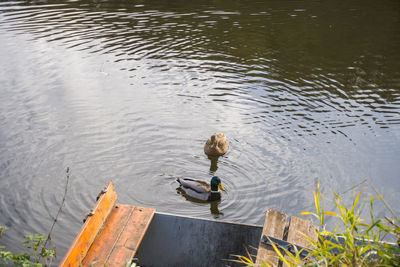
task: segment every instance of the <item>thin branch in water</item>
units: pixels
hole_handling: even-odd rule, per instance
[[[359,183],[342,192],[340,195],[342,195],[348,192],[361,185],[369,181],[366,179],[363,180]]]
[[[60,215],[65,202],[67,193],[70,176],[70,172],[69,167],[67,167],[66,174],[66,183],[63,198],[60,206],[55,218],[53,219],[53,223],[51,227],[46,240],[43,245],[41,252],[41,256],[44,253],[48,242],[49,241],[51,240],[51,236],[53,229],[55,225],[58,220],[59,215]]]

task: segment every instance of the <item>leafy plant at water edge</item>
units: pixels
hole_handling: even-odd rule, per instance
[[[12,252],[5,250],[5,246],[0,246],[0,264],[8,264],[12,263],[13,266],[30,267],[37,267],[50,266],[53,258],[56,254],[55,250],[43,249],[42,250],[42,246],[45,240],[43,236],[35,234],[36,235],[30,235],[24,236],[25,240],[23,243],[26,248],[31,250],[31,253],[26,252],[17,254],[13,254]],[[0,226],[0,238],[5,233],[6,227],[4,226]]]
[[[287,251],[278,249],[276,245],[272,245],[280,260],[290,266],[400,266],[400,232],[399,221],[393,212],[393,219],[386,218],[376,218],[373,211],[374,202],[378,199],[382,199],[382,196],[371,196],[361,203],[360,201],[362,194],[366,187],[365,185],[357,194],[354,192],[354,199],[350,205],[345,205],[343,200],[340,195],[332,191],[334,198],[332,201],[336,211],[325,211],[324,200],[324,195],[320,192],[320,188],[318,183],[317,190],[313,192],[316,212],[304,212],[300,214],[315,216],[321,228],[316,229],[317,240],[313,240],[305,235],[304,236],[308,241],[310,251],[306,258],[302,259],[299,251],[293,254]],[[333,231],[326,230],[326,216],[330,216],[337,219],[338,224]],[[238,256],[238,261],[249,266],[255,265],[250,254],[247,256]],[[361,213],[367,204],[369,204],[370,219],[361,219]],[[388,235],[395,236],[398,240],[398,244],[389,244],[383,241]],[[269,266],[269,263],[263,263],[262,266]],[[305,265],[304,262],[312,262]]]
[[[25,247],[30,250],[30,253],[24,252],[26,253],[14,254],[10,251],[6,251],[4,246],[0,246],[0,267],[3,264],[8,264],[12,263],[14,267],[15,266],[31,267],[37,267],[50,266],[53,259],[56,255],[56,249],[47,249],[47,245],[51,238],[53,229],[62,211],[62,208],[65,202],[68,186],[70,175],[70,170],[67,166],[66,175],[66,183],[63,198],[61,204],[48,234],[46,238],[42,236],[37,234],[24,236],[25,241],[23,243]],[[4,235],[6,228],[5,226],[0,226],[0,239]]]
[[[325,211],[324,206],[324,196],[320,191],[319,183],[317,189],[314,193],[314,200],[316,207],[316,213],[304,212],[304,215],[310,214],[316,218],[320,224],[320,230],[316,231],[318,237],[317,241],[309,240],[312,250],[308,256],[316,260],[326,259],[329,266],[400,266],[400,248],[383,242],[384,238],[390,234],[394,234],[398,239],[399,235],[399,228],[395,223],[400,221],[396,218],[392,219],[392,224],[388,224],[384,219],[374,217],[374,202],[383,197],[379,195],[377,196],[370,195],[369,200],[360,202],[361,196],[366,188],[366,185],[356,194],[353,195],[354,199],[350,205],[346,205],[340,195],[332,191],[334,198],[332,201],[337,211]],[[325,216],[332,216],[336,218],[339,224],[333,231],[326,230],[325,223]],[[362,219],[361,214],[364,208],[369,202],[369,219]],[[293,262],[292,265],[297,265],[301,262]]]

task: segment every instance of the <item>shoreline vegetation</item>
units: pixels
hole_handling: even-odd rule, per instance
[[[272,246],[281,261],[287,266],[358,266],[400,266],[400,221],[387,203],[377,191],[373,185],[369,185],[375,193],[365,197],[365,190],[368,186],[364,185],[358,193],[354,190],[358,185],[353,187],[353,200],[350,204],[346,204],[343,198],[338,194],[332,190],[333,200],[328,200],[333,206],[335,211],[327,211],[325,208],[325,196],[320,190],[320,186],[318,183],[317,188],[313,193],[315,206],[315,212],[302,212],[301,215],[308,215],[314,218],[314,223],[317,223],[315,230],[318,237],[316,241],[310,239],[304,234],[309,243],[308,247],[294,253],[288,251],[280,248],[272,242]],[[245,256],[241,255],[234,255],[238,258],[235,262],[243,263],[247,266],[270,266],[267,262],[263,262],[259,265],[255,264],[255,255],[249,254]],[[374,203],[378,200],[382,200],[385,206],[391,214],[392,218],[385,216],[381,218],[376,217],[374,213]],[[329,215],[334,219],[336,224],[334,230],[328,230],[326,220]],[[369,208],[369,218],[362,218],[362,214],[367,205]],[[397,243],[390,243],[386,241],[390,237],[395,239]],[[308,254],[304,259],[300,256],[304,249]],[[329,226],[333,226],[331,222]]]
[[[52,234],[54,227],[58,220],[60,214],[61,214],[66,198],[70,176],[70,170],[67,166],[66,173],[66,181],[63,198],[57,213],[50,228],[50,229],[46,239],[44,236],[38,234],[30,235],[23,235],[24,241],[22,242],[24,246],[28,251],[16,254],[12,252],[6,250],[6,247],[0,245],[0,266],[4,265],[9,266],[12,264],[12,266],[31,267],[50,267],[53,260],[56,256],[56,248],[48,249],[47,247],[51,242],[52,238]],[[4,226],[0,226],[0,239],[4,234],[7,228]]]

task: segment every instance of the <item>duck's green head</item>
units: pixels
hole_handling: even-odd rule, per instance
[[[211,190],[214,191],[218,191],[218,188],[222,190],[222,191],[226,191],[225,190],[222,185],[220,178],[217,176],[213,176],[211,179],[211,183],[210,181],[211,186]]]

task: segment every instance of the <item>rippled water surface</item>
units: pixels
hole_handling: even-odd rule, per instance
[[[292,215],[313,208],[312,191],[318,181],[327,193],[329,188],[341,192],[365,179],[372,182],[399,214],[400,181],[400,1],[369,1],[160,1],[4,1],[0,1],[0,225],[7,225],[9,229],[2,242],[12,249],[18,248],[22,234],[47,233],[63,196],[66,166],[72,168],[65,208],[52,237],[61,258],[80,227],[82,218],[93,205],[97,194],[109,180],[113,180],[121,203],[150,206],[164,212],[239,222],[262,224],[265,208],[275,208]],[[208,204],[187,201],[176,189],[175,178],[180,177],[208,179],[214,174],[220,176],[227,191],[220,203]],[[217,171],[210,170],[210,161],[203,153],[204,142],[213,132],[225,132],[230,142],[229,152],[219,159]],[[377,213],[385,214],[384,207],[377,206]]]

